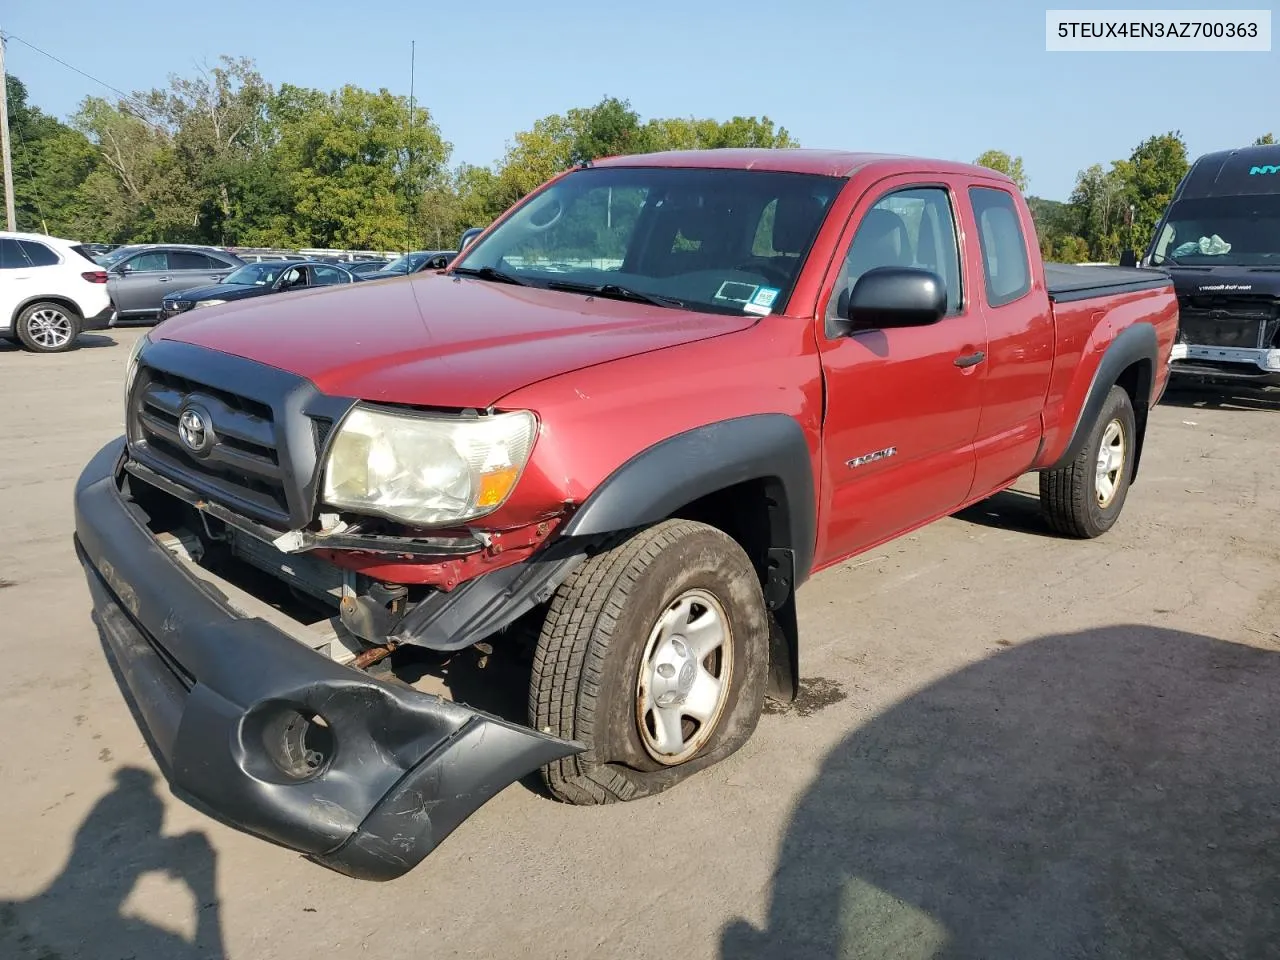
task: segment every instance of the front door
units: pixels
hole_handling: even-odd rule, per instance
[[[169,283],[169,254],[161,250],[152,250],[138,253],[110,270],[109,291],[112,301],[121,315],[133,315],[158,312]]]
[[[850,223],[855,225],[842,268],[827,302],[819,341],[826,387],[822,536],[818,548],[818,565],[829,564],[960,506],[970,489],[976,470],[975,442],[981,409],[981,383],[986,346],[985,318],[970,300],[956,226],[956,195],[944,184],[916,184],[899,177],[862,202]],[[845,294],[867,270],[887,266],[924,267],[940,275],[948,292],[948,315],[934,325],[841,333],[834,322],[844,308]]]

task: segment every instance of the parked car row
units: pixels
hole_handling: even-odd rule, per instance
[[[35,352],[57,352],[73,348],[80,333],[126,322],[158,322],[191,309],[282,292],[389,278],[447,267],[457,252],[449,250],[412,251],[392,260],[372,256],[353,261],[332,255],[311,256],[270,250],[234,251],[221,247],[186,244],[86,244],[42,234],[0,232],[0,339],[15,340]]]

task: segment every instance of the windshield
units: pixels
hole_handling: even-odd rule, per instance
[[[229,274],[222,282],[226,284],[253,285],[269,285],[273,283],[283,270],[293,265],[290,261],[269,261],[250,264],[241,267]]]
[[[143,248],[136,245],[119,247],[107,253],[95,258],[98,263],[103,266],[110,266]]]
[[[493,271],[529,285],[602,288],[602,295],[622,293],[706,312],[766,314],[784,308],[811,244],[844,180],[828,176],[748,170],[638,167],[605,167],[576,170],[538,194],[457,258],[453,269],[462,274]]]
[[[430,252],[416,252],[403,255],[380,267],[379,272],[394,273],[400,273],[415,272],[430,255]]]
[[[1153,246],[1151,261],[1153,265],[1167,264],[1205,266],[1230,265],[1239,266],[1262,265],[1280,265],[1280,195],[1208,198],[1179,201],[1172,206]]]

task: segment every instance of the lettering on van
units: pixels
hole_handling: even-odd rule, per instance
[[[1249,170],[1250,175],[1280,174],[1280,165],[1255,165]]]
[[[1242,291],[1249,291],[1253,289],[1253,284],[1226,284],[1221,283],[1209,285],[1199,285],[1197,289],[1201,292],[1219,292]]]

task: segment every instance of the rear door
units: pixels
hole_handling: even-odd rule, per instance
[[[982,410],[978,428],[977,469],[970,498],[982,496],[1009,484],[1029,468],[1038,452],[1043,430],[1042,418],[1051,374],[1055,340],[1053,316],[1043,278],[1028,247],[1037,237],[1029,212],[1010,189],[994,183],[973,180],[966,185],[966,231],[976,237],[982,268],[976,279],[974,302],[985,318],[988,346],[982,385]]]
[[[220,282],[236,268],[231,264],[199,251],[169,250],[168,255],[169,268],[168,280],[163,282],[163,288],[155,304],[155,309],[159,310],[161,302],[166,295]]]
[[[975,472],[974,444],[981,410],[980,373],[987,343],[983,315],[968,295],[969,271],[965,269],[957,216],[958,198],[952,182],[896,177],[879,183],[858,205],[846,231],[838,275],[825,303],[818,333],[826,390],[822,532],[818,550],[818,564],[833,562],[959,506],[971,488]],[[842,296],[867,270],[884,266],[918,266],[940,275],[948,290],[949,314],[934,325],[841,334],[833,321],[842,313]]]

